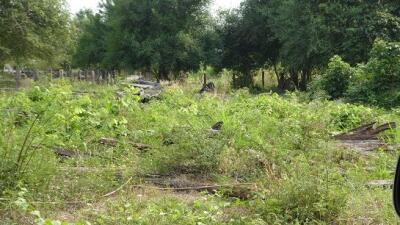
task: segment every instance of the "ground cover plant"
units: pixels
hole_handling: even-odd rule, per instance
[[[1,123],[1,216],[5,224],[56,224],[61,221],[79,224],[310,224],[383,224],[394,223],[396,219],[391,204],[391,190],[379,188],[370,188],[365,185],[372,180],[392,179],[397,152],[382,149],[367,155],[341,147],[337,142],[332,140],[333,135],[372,121],[383,122],[391,121],[399,122],[398,110],[385,111],[381,109],[324,100],[305,101],[301,94],[292,93],[280,96],[273,93],[254,95],[245,90],[222,93],[199,95],[193,87],[199,85],[194,79],[183,86],[176,84],[169,85],[159,99],[144,104],[139,101],[136,89],[122,82],[112,86],[67,81],[63,80],[48,84],[40,84],[12,95],[2,94],[0,108],[4,118]],[[147,184],[144,179],[149,175],[172,177],[181,181],[194,180],[212,184],[252,183],[255,187],[246,198],[229,196],[229,186],[214,193],[187,191],[160,190],[155,184]],[[385,133],[383,137],[388,142],[397,142],[400,137],[398,131],[394,130]],[[72,157],[56,155],[57,149],[74,152]],[[223,121],[222,129],[218,132],[210,130],[217,121]],[[99,142],[103,137],[118,141],[110,145]],[[139,143],[150,147],[144,150],[138,147]],[[114,190],[118,191],[108,196],[104,195]]]

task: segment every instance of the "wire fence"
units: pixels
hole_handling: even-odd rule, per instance
[[[88,70],[90,69],[82,70],[61,70],[39,70],[5,71],[0,71],[0,92],[14,92],[21,88],[25,80],[32,80],[36,81],[44,78],[50,80],[60,79],[67,78],[73,81],[86,81],[99,84],[104,83],[110,84],[114,84],[118,73],[118,71],[114,70]]]

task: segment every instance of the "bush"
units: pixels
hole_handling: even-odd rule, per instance
[[[346,91],[349,85],[351,77],[353,73],[353,69],[351,67],[348,63],[344,62],[340,56],[334,56],[329,62],[327,71],[323,75],[321,80],[320,80],[322,88],[329,95],[331,99],[336,99],[344,97]]]
[[[399,88],[400,84],[400,43],[390,42],[386,42],[382,40],[376,41],[370,54],[370,58],[367,64],[363,65],[358,65],[356,74],[352,80],[347,96],[350,101],[356,102],[360,102],[387,108],[395,107],[400,105],[400,92]]]
[[[343,185],[343,179],[339,173],[333,169],[322,168],[314,168],[305,161],[305,159],[301,159],[302,162],[296,162],[291,165],[294,168],[289,168],[287,172],[287,178],[280,182],[272,184],[272,190],[266,194],[264,201],[260,201],[255,204],[258,205],[260,214],[262,215],[265,221],[269,221],[273,224],[320,224],[321,220],[329,224],[334,223],[342,208],[346,205],[347,193]]]
[[[152,168],[164,174],[184,174],[188,173],[197,174],[208,174],[216,172],[219,155],[223,149],[224,143],[225,143],[224,138],[221,134],[213,134],[207,130],[198,130],[193,127],[187,126],[178,126],[163,134],[162,147],[155,152],[151,160],[157,168]]]

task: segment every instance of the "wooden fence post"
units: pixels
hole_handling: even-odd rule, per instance
[[[266,71],[262,70],[262,86],[264,89],[265,85],[265,72]]]
[[[21,84],[20,82],[21,78],[21,72],[20,68],[17,68],[15,76],[16,85],[16,89],[19,89]]]
[[[38,75],[38,71],[36,70],[34,70],[33,73],[33,79],[34,81],[38,81],[39,79]]]
[[[232,77],[232,79],[233,87],[236,88],[236,76],[235,72],[233,72]]]
[[[91,73],[92,79],[92,83],[95,83],[96,81],[96,75],[94,70],[92,70]]]

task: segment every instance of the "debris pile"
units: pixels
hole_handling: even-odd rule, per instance
[[[344,133],[334,136],[334,140],[335,139],[341,142],[342,146],[347,147],[345,148],[353,149],[362,153],[367,154],[372,151],[379,148],[384,148],[390,150],[390,146],[378,137],[383,132],[387,130],[394,129],[396,128],[396,123],[392,122],[384,124],[375,128],[374,126],[377,122],[373,122],[356,128],[348,132]]]

